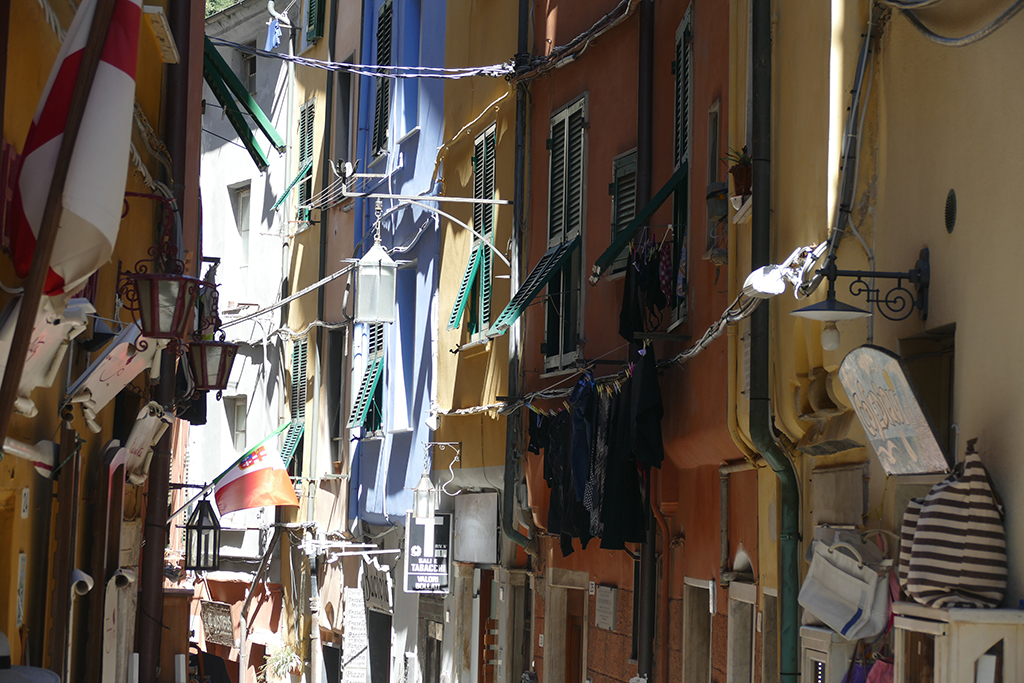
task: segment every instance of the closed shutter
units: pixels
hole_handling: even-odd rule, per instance
[[[495,199],[495,159],[496,131],[493,127],[477,140],[475,147],[474,199]],[[489,328],[491,320],[491,306],[493,251],[489,246],[481,245],[480,250],[480,274],[478,280],[479,301],[478,316],[475,327],[477,331],[486,332]],[[494,245],[494,212],[495,208],[493,204],[474,204],[474,224],[488,245]]]
[[[677,31],[673,67],[675,86],[674,101],[675,155],[674,162],[678,171],[689,166],[691,151],[691,137],[690,132],[692,105],[692,49],[693,27],[691,10],[688,9]],[[687,318],[689,199],[689,178],[674,190],[673,205],[673,274],[672,321],[679,324]]]
[[[676,167],[684,161],[689,159],[690,149],[690,116],[692,109],[692,29],[691,16],[688,10],[676,38],[673,67],[675,87],[674,110],[674,159]]]
[[[612,210],[611,243],[615,242],[636,215],[636,150],[613,160],[613,181],[610,188],[612,196]],[[614,273],[620,271],[625,267],[627,256],[624,252],[614,263],[612,269]]]
[[[313,184],[313,171],[312,166],[314,137],[313,133],[315,117],[315,99],[311,99],[300,107],[299,126],[299,155],[298,164],[300,168],[309,168],[299,182],[299,200],[298,221],[308,221],[310,217],[309,204],[312,198]]]
[[[364,426],[371,402],[377,397],[377,411],[381,410],[379,393],[377,389],[383,373],[384,355],[384,323],[371,323],[368,329],[367,363],[349,415],[348,428],[358,428]]]
[[[376,78],[376,94],[373,137],[373,157],[387,151],[390,109],[391,78],[380,78]],[[392,1],[388,0],[381,8],[378,19],[377,37],[377,64],[381,66],[390,66],[392,58]]]

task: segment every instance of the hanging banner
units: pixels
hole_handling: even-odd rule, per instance
[[[843,361],[838,373],[840,381],[849,398],[882,467],[888,475],[943,473],[948,471],[948,464],[915,389],[908,376],[901,358],[887,350],[866,344],[850,352]]]
[[[405,584],[403,589],[408,593],[436,593],[447,594],[449,585],[451,534],[451,514],[438,514],[432,518],[420,519],[413,517],[412,513],[407,513],[406,520]]]

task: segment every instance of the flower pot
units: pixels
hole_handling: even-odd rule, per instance
[[[748,164],[735,164],[729,168],[729,173],[732,175],[735,195],[744,196],[751,194],[752,180],[752,165]]]

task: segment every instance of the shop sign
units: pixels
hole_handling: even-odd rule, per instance
[[[405,593],[447,593],[449,585],[451,534],[451,514],[439,514],[427,519],[417,519],[409,512],[406,518]]]
[[[225,603],[202,600],[201,605],[201,616],[206,642],[229,647],[234,647],[233,623],[229,604]]]
[[[499,529],[498,516],[498,493],[462,494],[455,499],[455,524],[454,557],[456,561],[478,564],[494,564],[498,562]]]
[[[368,641],[367,618],[365,610],[363,592],[356,588],[344,587],[344,614],[343,618],[342,657],[344,661],[342,683],[365,683],[367,679],[368,651]]]
[[[361,581],[366,609],[391,615],[393,609],[392,594],[393,583],[388,566],[381,566],[375,558],[363,562]]]
[[[902,475],[940,473],[948,471],[947,461],[904,365],[900,357],[882,348],[866,345],[849,352],[838,372],[841,384],[849,397],[871,445],[887,475]]]

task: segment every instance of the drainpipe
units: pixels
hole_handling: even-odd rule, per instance
[[[799,680],[799,610],[797,599],[800,579],[799,564],[799,495],[798,482],[793,464],[774,439],[770,402],[769,309],[770,301],[766,301],[751,316],[750,409],[750,431],[753,444],[779,478],[780,520],[779,540],[780,604],[780,682],[795,683]],[[753,109],[752,134],[753,185],[751,269],[755,270],[769,264],[771,252],[771,194],[772,188],[770,163],[771,139],[771,0],[753,0],[752,11],[752,99]]]
[[[652,121],[653,99],[653,44],[655,12],[653,0],[642,0],[639,7],[637,145],[636,206],[644,206],[651,199],[651,161],[653,146]],[[657,534],[652,489],[648,496],[649,506],[647,513],[647,535],[641,550],[641,593],[638,653],[638,674],[653,682],[654,654],[654,643],[657,614],[656,604],[657,592],[656,580],[657,572],[656,544]]]
[[[163,580],[164,554],[167,526],[172,430],[168,429],[154,446],[148,479],[144,534],[142,551],[137,643],[140,656],[139,679],[142,683],[156,683],[160,675],[164,596]],[[188,149],[187,139],[190,56],[195,52],[191,46],[192,2],[171,2],[168,8],[168,20],[181,57],[180,64],[167,65],[163,100],[166,144],[173,160],[171,186],[180,211],[185,210],[186,165],[188,156],[196,151]],[[169,410],[173,404],[176,363],[173,354],[164,351],[161,355],[159,383],[154,394],[155,401]]]
[[[511,260],[511,291],[516,292],[520,285],[520,265],[523,248],[525,199],[526,131],[528,108],[526,83],[516,84],[515,143],[513,205],[513,222]],[[537,553],[536,540],[521,533],[516,524],[514,507],[517,487],[516,464],[521,437],[522,417],[514,413],[506,418],[506,453],[503,484],[503,494],[502,529],[507,537],[532,555]],[[514,396],[520,392],[520,348],[519,327],[521,323],[517,320],[508,334],[509,346],[509,365],[508,394]],[[523,69],[528,57],[529,12],[530,0],[519,0],[517,59]]]
[[[672,551],[669,529],[668,525],[660,509],[660,504],[656,504],[652,499],[652,510],[662,533],[663,541],[662,555],[664,563],[662,574],[662,584],[659,599],[659,613],[661,617],[661,639],[659,649],[660,680],[664,683],[668,683],[668,645],[669,609]],[[659,483],[663,476],[663,471],[658,469],[658,477]]]

